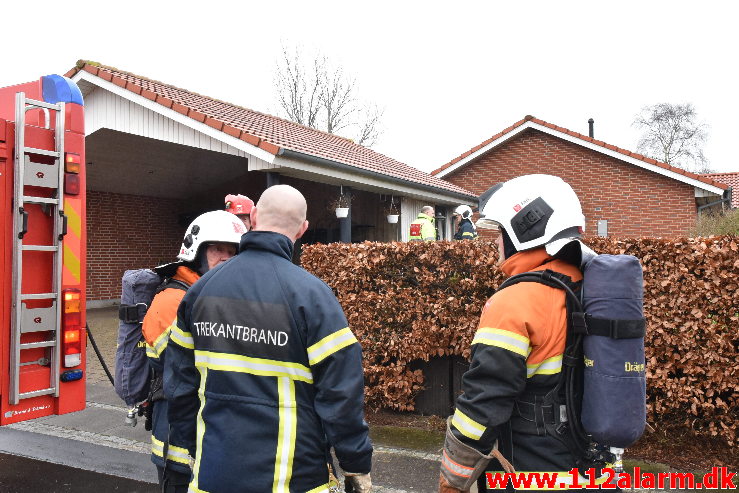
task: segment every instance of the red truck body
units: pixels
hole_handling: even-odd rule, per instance
[[[84,124],[84,108],[80,91],[71,80],[58,76],[46,76],[37,81],[0,89],[0,229],[3,233],[0,239],[0,394],[0,425],[51,415],[77,411],[85,408],[86,360],[85,302],[86,278],[86,202]],[[17,110],[19,104],[23,106],[20,123]],[[19,185],[19,168],[24,176]],[[23,149],[18,149],[18,142],[23,142]],[[18,156],[26,160],[19,165]],[[61,133],[55,128],[61,123]],[[26,99],[19,100],[18,92]]]

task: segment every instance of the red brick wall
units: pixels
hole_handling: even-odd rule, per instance
[[[179,226],[178,217],[183,210],[181,201],[140,196],[91,191],[87,191],[87,296],[89,300],[120,299],[121,278],[125,270],[148,267],[175,260],[186,226]]]
[[[557,175],[571,185],[580,198],[586,220],[586,235],[597,235],[597,220],[608,219],[608,235],[612,237],[672,237],[686,234],[695,223],[696,212],[694,187],[533,129],[529,129],[443,178],[479,195],[496,183],[526,174],[539,173]]]

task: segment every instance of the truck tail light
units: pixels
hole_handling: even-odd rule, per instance
[[[81,164],[81,158],[79,154],[67,152],[64,156],[64,168],[65,172],[64,183],[64,190],[66,194],[73,195],[78,195],[80,190],[80,180],[79,176]]]
[[[65,289],[63,293],[62,353],[64,357],[64,367],[71,367],[79,366],[81,363],[81,341],[82,337],[81,318],[81,291],[78,289]]]
[[[81,159],[79,154],[73,153],[65,153],[65,172],[70,173],[79,174],[80,170]]]
[[[79,175],[75,174],[65,174],[64,181],[64,192],[69,195],[78,195],[80,190],[79,179]]]

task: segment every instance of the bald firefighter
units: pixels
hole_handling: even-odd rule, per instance
[[[327,285],[290,261],[294,243],[307,230],[306,201],[300,192],[286,184],[268,187],[251,213],[253,229],[241,238],[240,253],[225,265],[209,272],[185,296],[178,312],[165,369],[165,393],[170,403],[171,441],[194,458],[190,491],[227,492],[310,492],[329,491],[328,450],[332,446],[340,465],[356,493],[370,492],[372,447],[363,413],[364,397],[361,347],[351,331],[339,303]]]
[[[435,224],[435,209],[431,206],[424,206],[421,210],[416,219],[410,224],[409,235],[409,241],[433,241],[437,239],[437,234]]]

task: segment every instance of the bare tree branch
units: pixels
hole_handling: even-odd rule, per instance
[[[677,104],[662,103],[643,108],[633,121],[633,125],[645,130],[638,142],[637,151],[647,156],[684,169],[700,173],[710,172],[708,161],[703,152],[703,146],[707,139],[707,125],[697,122],[697,114],[691,103]]]
[[[283,45],[282,58],[277,64],[274,78],[276,97],[282,112],[287,119],[314,128],[320,129],[332,134],[341,133],[348,137],[354,137],[355,142],[361,145],[370,146],[375,144],[380,134],[379,125],[383,112],[378,110],[377,105],[361,102],[357,96],[357,86],[356,79],[344,73],[342,67],[332,67],[324,56],[318,55],[308,64],[299,49],[295,48],[293,54]]]
[[[315,125],[320,108],[320,91],[322,86],[323,60],[318,58],[314,60],[312,71],[308,72],[302,62],[300,52],[296,49],[292,56],[288,53],[288,49],[283,45],[283,57],[278,63],[275,75],[275,84],[278,102],[288,119],[311,127]]]
[[[355,80],[344,76],[342,68],[337,68],[329,77],[327,73],[324,78],[325,83],[322,89],[321,100],[326,120],[326,131],[329,133],[336,133],[345,128],[349,124],[347,120],[357,111],[353,95],[355,91]]]
[[[357,139],[357,143],[371,148],[376,142],[381,134],[380,125],[380,121],[385,111],[378,109],[377,105],[371,104],[362,109],[363,116],[360,119],[359,130]]]

